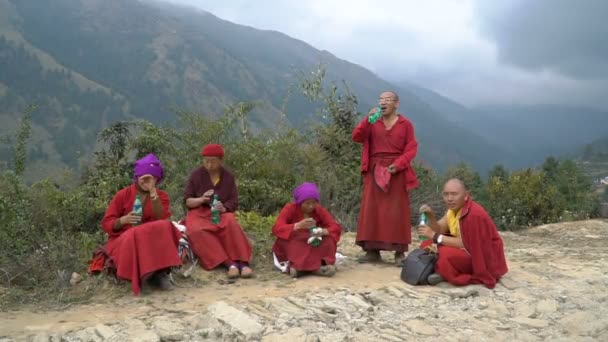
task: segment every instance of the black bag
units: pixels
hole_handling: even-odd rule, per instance
[[[434,273],[434,268],[437,258],[437,254],[427,249],[416,249],[409,253],[403,263],[401,274],[401,279],[411,285],[429,285],[427,280],[428,276]]]

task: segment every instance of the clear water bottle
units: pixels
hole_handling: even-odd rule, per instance
[[[215,193],[213,196],[212,206],[211,204],[212,223],[217,224],[221,223],[220,222],[220,212],[215,207],[218,202],[219,202],[217,193],[216,195]]]
[[[321,243],[321,238],[314,236],[314,232],[317,227],[313,227],[309,228],[310,237],[309,240],[310,240],[309,244],[314,247],[318,247]]]
[[[381,117],[382,113],[382,112],[381,108],[378,108],[376,112],[368,117],[368,122],[373,124],[374,123]]]
[[[142,196],[138,193],[133,204],[133,208],[132,211],[136,214],[140,216],[142,216],[143,212],[141,197]],[[135,223],[134,225],[136,225]]]
[[[428,221],[427,218],[426,213],[423,212],[420,216],[420,220],[418,226],[427,225]],[[424,241],[428,239],[427,237],[423,235],[419,235],[419,239],[420,241]]]

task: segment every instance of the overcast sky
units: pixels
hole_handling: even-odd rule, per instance
[[[339,57],[362,65],[390,81],[405,80],[419,84],[469,106],[500,103],[547,103],[598,106],[608,109],[608,21],[605,17],[608,12],[608,0],[387,0],[383,1],[359,0],[165,0],[171,2],[196,6],[229,21],[262,29],[276,30],[305,41],[317,48],[327,50]]]

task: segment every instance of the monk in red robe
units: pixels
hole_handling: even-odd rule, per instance
[[[135,295],[139,294],[142,282],[147,279],[156,284],[162,289],[171,289],[171,284],[168,274],[171,267],[181,266],[181,261],[177,253],[179,240],[181,235],[169,220],[171,216],[168,194],[155,187],[163,179],[163,169],[161,163],[152,153],[135,162],[134,173],[134,184],[119,191],[111,201],[101,222],[103,230],[109,235],[109,239],[101,252],[96,255],[91,264],[90,271],[94,272],[103,270],[105,264],[120,279],[131,281],[132,290]],[[137,197],[141,203],[141,212],[134,205]]]
[[[186,233],[195,254],[200,260],[202,267],[208,271],[222,265],[227,268],[229,278],[248,278],[252,276],[253,272],[249,264],[252,256],[252,248],[250,243],[237,221],[234,214],[238,207],[238,196],[236,183],[234,175],[223,166],[224,150],[221,145],[209,144],[204,147],[201,153],[203,157],[203,165],[192,172],[189,178],[184,194],[186,205],[189,209],[186,218]],[[214,195],[219,196],[215,207],[220,213],[220,220],[218,224],[212,222],[212,206]]]
[[[380,95],[379,102],[382,117],[372,124],[368,120],[379,108],[374,108],[355,128],[352,134],[353,141],[363,144],[361,163],[361,171],[364,177],[363,184],[364,186],[359,216],[356,242],[367,254],[360,259],[361,262],[377,262],[381,260],[380,250],[395,251],[395,265],[400,265],[411,241],[410,203],[408,191],[418,186],[418,180],[411,164],[417,153],[418,146],[412,123],[396,111],[399,106],[399,96],[393,92],[384,92]]]
[[[314,183],[303,183],[294,190],[294,202],[286,204],[281,211],[272,230],[277,239],[273,246],[273,254],[279,262],[288,264],[290,274],[294,279],[307,271],[317,275],[326,276],[333,276],[336,272],[335,265],[337,244],[341,235],[341,227],[327,210],[319,204],[319,191]]]
[[[503,241],[492,219],[481,205],[473,201],[464,183],[458,179],[451,179],[444,185],[443,198],[448,210],[445,216],[437,221],[432,209],[427,205],[421,206],[420,211],[426,213],[428,218],[428,223],[419,227],[419,234],[429,238],[420,245],[422,249],[433,243],[438,245],[438,259],[435,266],[435,273],[429,276],[428,282],[433,285],[445,280],[454,285],[483,284],[488,288],[492,289],[503,275],[507,273],[508,269],[504,252]]]

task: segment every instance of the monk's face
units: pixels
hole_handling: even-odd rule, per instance
[[[447,182],[444,186],[443,193],[443,199],[448,209],[456,210],[460,210],[464,205],[469,195],[462,183],[452,180]]]
[[[218,157],[213,157],[207,156],[203,158],[203,166],[210,172],[216,172],[220,170],[222,168],[223,164],[223,159]]]
[[[301,206],[303,213],[307,214],[311,214],[314,210],[316,206],[317,202],[317,201],[313,199],[309,199],[301,203]]]
[[[384,92],[380,94],[379,99],[379,104],[382,110],[382,114],[386,116],[394,114],[398,107],[399,107],[399,103],[396,99],[396,95],[394,93],[390,92]]]

